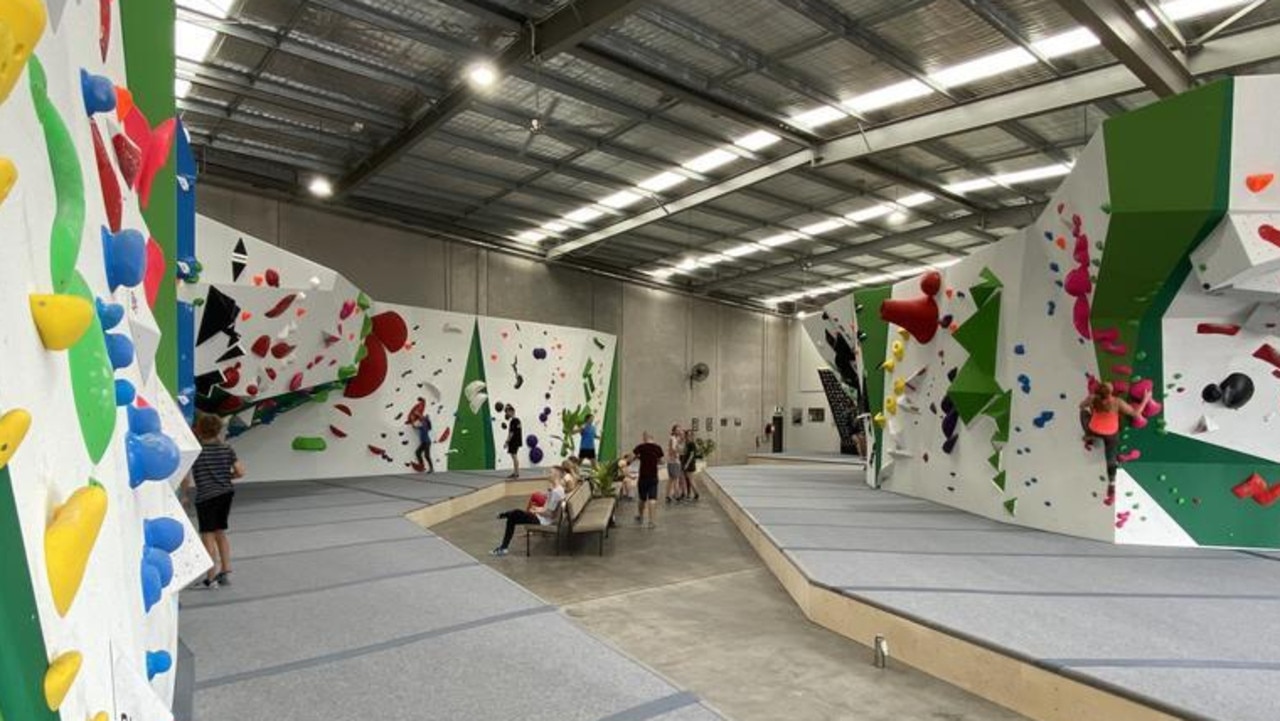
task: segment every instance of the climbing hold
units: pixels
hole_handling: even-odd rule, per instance
[[[121,322],[124,316],[125,310],[123,306],[119,304],[104,301],[99,297],[95,302],[98,317],[103,330],[112,330]]]
[[[545,456],[543,449],[539,447],[534,447],[529,450],[529,459],[534,465],[541,463]]]
[[[1261,193],[1272,183],[1275,178],[1275,173],[1259,173],[1246,176],[1245,182],[1248,189],[1253,193]]]
[[[146,268],[146,240],[140,231],[129,229],[113,234],[110,229],[104,226],[101,230],[105,266],[109,287],[113,291],[120,287],[134,288],[144,280]]]
[[[271,309],[267,310],[264,314],[267,318],[276,318],[283,314],[293,303],[296,299],[296,294],[289,294],[277,302]]]
[[[170,118],[160,123],[150,134],[149,139],[144,150],[137,186],[138,195],[144,209],[148,207],[152,185],[157,172],[165,165],[168,159],[176,129],[175,119]]]
[[[134,344],[128,336],[120,333],[107,333],[104,337],[108,354],[112,367],[117,370],[125,368],[132,364],[135,354]]]
[[[274,269],[267,269],[264,274],[264,278],[266,283],[269,287],[278,288],[280,284],[280,277],[279,272]]]
[[[258,357],[263,358],[267,355],[271,348],[271,338],[266,335],[262,335],[254,341],[250,348],[251,352]]]
[[[144,563],[154,568],[158,571],[162,587],[167,587],[173,579],[173,567],[172,560],[168,552],[163,549],[151,547],[144,547],[143,554],[143,559]]]
[[[114,85],[107,77],[92,74],[81,68],[80,75],[82,98],[86,112],[89,116],[115,110],[117,101]]]
[[[958,441],[959,435],[954,435],[946,438],[942,446],[943,453],[950,454],[953,450]]]
[[[939,309],[933,296],[937,294],[941,287],[941,275],[935,271],[930,271],[921,278],[920,287],[924,295],[909,299],[888,299],[882,302],[880,308],[880,319],[894,324],[907,331],[920,343],[930,343],[938,329]]]
[[[0,469],[5,467],[22,443],[30,427],[31,417],[27,411],[22,409],[12,409],[0,417]]]
[[[881,369],[888,372],[893,372],[896,366],[896,360],[892,358],[888,358],[881,365]]]
[[[67,651],[57,656],[50,664],[45,674],[43,682],[43,687],[46,703],[51,711],[58,711],[75,681],[81,668],[83,659],[81,653],[77,651]]]
[[[902,360],[905,352],[905,347],[901,340],[894,340],[891,345],[891,351],[895,360]]]
[[[125,379],[117,379],[114,381],[115,401],[117,406],[127,406],[133,403],[136,397],[136,389],[132,383]]]
[[[158,517],[145,520],[143,525],[144,531],[144,543],[149,547],[156,548],[172,554],[184,543],[185,531],[181,522],[175,519],[167,517]]]
[[[153,606],[161,600],[163,588],[163,582],[159,569],[148,563],[145,556],[141,565],[140,581],[145,613],[149,612]]]
[[[166,651],[150,651],[146,652],[146,668],[148,680],[152,680],[155,676],[169,671],[172,667],[172,656]]]
[[[77,343],[92,323],[94,313],[93,306],[87,301],[77,296],[64,294],[31,294],[29,298],[31,312],[42,342],[46,349],[52,351],[67,350]]]
[[[141,169],[142,151],[115,123],[109,123],[112,130],[112,144],[118,166],[127,186],[132,188],[136,186]]]
[[[166,480],[176,471],[180,464],[180,452],[174,440],[159,432],[141,434],[131,433],[126,436],[126,452],[131,488],[137,488],[145,482]]]
[[[366,311],[372,306],[372,302],[368,295],[362,292],[359,292],[356,302],[359,308]]]
[[[272,346],[270,351],[272,356],[277,359],[282,359],[292,353],[296,346],[283,342],[279,342]]]
[[[1203,401],[1209,403],[1216,403],[1223,399],[1223,393],[1220,387],[1216,384],[1210,384],[1205,386],[1202,390],[1201,396]]]
[[[901,395],[905,392],[906,388],[906,383],[905,379],[899,378],[895,380],[893,386],[893,391],[895,395]]]
[[[14,0],[0,4],[0,102],[4,102],[12,90],[46,26],[47,18],[44,3],[39,0]]]
[[[13,162],[9,159],[4,157],[0,157],[0,204],[2,204],[15,184],[17,179],[17,169]]]
[[[1255,390],[1253,382],[1248,376],[1242,373],[1237,372],[1229,375],[1219,386],[1222,396],[1222,404],[1230,409],[1239,409],[1249,402],[1253,395]]]
[[[65,617],[76,597],[91,553],[96,542],[107,508],[107,493],[101,485],[92,483],[78,489],[60,506],[55,509],[46,529],[44,540],[47,577],[56,610],[61,617]]]
[[[294,438],[290,447],[295,451],[318,452],[323,451],[327,449],[327,443],[324,438],[318,437],[306,437],[300,436]],[[380,456],[381,452],[375,451]],[[371,452],[374,448],[370,446]]]
[[[896,398],[892,396],[885,397],[884,406],[885,411],[890,415],[895,415],[898,408],[898,403]]]
[[[146,248],[146,266],[143,284],[148,305],[154,308],[161,285],[166,276],[167,265],[163,249],[155,239],[148,237]]]

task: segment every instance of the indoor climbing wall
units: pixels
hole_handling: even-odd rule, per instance
[[[1269,126],[1280,107],[1280,78],[1254,77],[1220,82],[1108,121],[1090,142],[1035,224],[946,268],[886,287],[855,292],[865,360],[881,384],[867,383],[883,443],[870,475],[883,487],[1012,523],[1115,542],[1173,545],[1280,547],[1280,460],[1271,426],[1280,414],[1280,191],[1273,180],[1280,164],[1280,140]],[[1102,444],[1084,442],[1078,405],[1099,381],[1108,381],[1140,414],[1121,426],[1115,484],[1109,483]],[[882,330],[865,318],[869,312],[888,324]]]
[[[522,467],[558,462],[576,449],[577,437],[564,441],[590,411],[604,435],[616,413],[616,389],[612,386],[616,337],[580,329],[527,323],[375,302],[334,271],[204,217],[196,219],[197,254],[182,294],[194,303],[194,381],[199,408],[228,418],[234,445],[248,468],[248,480],[282,480],[420,473],[427,467],[416,458],[421,417],[430,421],[431,457],[435,470],[478,470],[511,467],[504,448],[507,430],[501,410],[514,403],[523,424],[520,456]]]
[[[858,320],[853,296],[846,296],[833,301],[824,307],[821,312],[809,315],[803,321],[803,326],[810,339],[839,382],[847,399],[842,405],[851,404],[856,414],[865,414],[869,408],[866,389],[867,373],[860,350]],[[842,445],[848,445],[845,438],[852,435],[852,423],[838,416],[835,420],[842,439]],[[874,456],[875,432],[867,432],[868,456]],[[836,404],[832,402],[829,391],[828,397],[832,412],[836,413]],[[874,477],[868,476],[869,483]]]
[[[141,214],[153,195],[175,191],[153,181],[169,161],[174,121],[143,116],[127,90],[117,3],[10,1],[0,4],[0,128],[0,232],[6,252],[0,268],[0,344],[5,353],[0,377],[0,642],[0,719],[171,719],[179,589],[204,572],[210,563],[173,491],[199,450],[161,379],[155,362],[164,342],[154,307],[173,270]]]

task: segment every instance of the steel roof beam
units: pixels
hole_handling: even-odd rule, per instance
[[[1121,0],[1057,0],[1060,6],[1097,36],[1105,48],[1159,97],[1168,97],[1185,91],[1193,87],[1193,78],[1184,61],[1173,53],[1152,31],[1145,27],[1128,5]]]
[[[527,24],[493,64],[498,75],[512,73],[531,60],[552,56],[577,44],[591,35],[615,23],[641,6],[647,0],[577,0],[538,22]],[[409,127],[355,167],[336,184],[335,193],[339,195],[349,192],[393,163],[408,152],[422,140],[479,99],[479,93],[464,81],[460,81],[435,102]],[[402,18],[396,18],[387,29],[402,33],[409,29],[422,29]]]

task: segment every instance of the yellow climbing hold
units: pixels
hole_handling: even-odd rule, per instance
[[[31,417],[27,411],[22,409],[14,409],[0,416],[0,469],[5,467],[23,441],[30,427]]]
[[[0,4],[0,102],[4,101],[11,92],[46,26],[47,18],[44,3],[40,0],[6,0]]]
[[[69,651],[59,655],[50,665],[45,675],[43,684],[45,697],[48,706],[51,711],[58,711],[75,680],[80,670],[82,662],[82,654],[77,651]]]
[[[93,322],[94,308],[90,302],[77,296],[62,294],[32,294],[29,299],[32,315],[43,343],[47,350],[56,351],[65,350],[75,345]]]
[[[882,428],[886,422],[886,416],[882,413],[878,413],[873,417],[873,421],[877,426]]]
[[[891,358],[884,361],[881,365],[882,369],[889,372],[893,372],[896,366],[896,360]]]
[[[66,502],[56,509],[45,533],[46,572],[58,615],[65,617],[76,597],[91,553],[100,530],[107,508],[107,493],[101,485],[93,484],[77,489]]]
[[[886,412],[890,415],[895,415],[897,411],[898,405],[897,398],[890,396],[885,399],[884,406]]]
[[[897,360],[902,360],[905,350],[905,346],[901,340],[894,340],[891,346],[892,356]]]
[[[100,711],[91,718],[91,721],[110,721],[110,717],[108,713],[104,711]]]
[[[8,158],[4,157],[0,157],[0,205],[4,202],[17,180],[17,169],[13,162]]]
[[[893,391],[895,395],[902,395],[905,391],[906,387],[906,383],[905,379],[898,378],[894,380],[893,387]]]
[[[901,339],[905,342],[910,336],[910,332],[903,328],[898,328],[897,332]]]

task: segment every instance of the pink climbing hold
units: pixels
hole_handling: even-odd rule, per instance
[[[1131,516],[1131,511],[1124,511],[1116,514],[1115,528],[1119,529],[1123,528],[1127,523]]]
[[[146,249],[146,266],[144,278],[144,287],[148,305],[154,309],[161,285],[165,278],[166,270],[166,261],[163,249],[155,239],[148,237]]]
[[[1127,365],[1117,364],[1112,366],[1111,371],[1114,375],[1121,376],[1129,376],[1133,374],[1132,368]]]
[[[1126,463],[1138,460],[1141,456],[1141,451],[1137,449],[1134,449],[1118,455],[1117,460],[1122,463]]]
[[[1077,332],[1082,338],[1087,339],[1091,338],[1090,319],[1090,305],[1088,299],[1084,297],[1077,297],[1073,307],[1073,323]]]
[[[1153,392],[1154,384],[1150,379],[1144,379],[1139,381],[1134,382],[1129,391],[1131,398],[1140,401],[1149,393]]]
[[[1123,380],[1114,380],[1112,384],[1113,391],[1118,395],[1122,395],[1129,391],[1129,385],[1127,381]]]
[[[1087,295],[1092,292],[1093,286],[1087,266],[1081,266],[1073,269],[1067,274],[1064,283],[1064,289],[1067,294],[1079,298]]]
[[[1107,328],[1105,329],[1098,329],[1094,331],[1094,339],[1100,342],[1113,342],[1119,340],[1119,331],[1114,328]]]
[[[357,307],[357,304],[355,300],[348,300],[343,302],[339,315],[340,320],[345,320],[351,316],[355,311]],[[341,333],[341,328],[339,328],[339,332]]]

